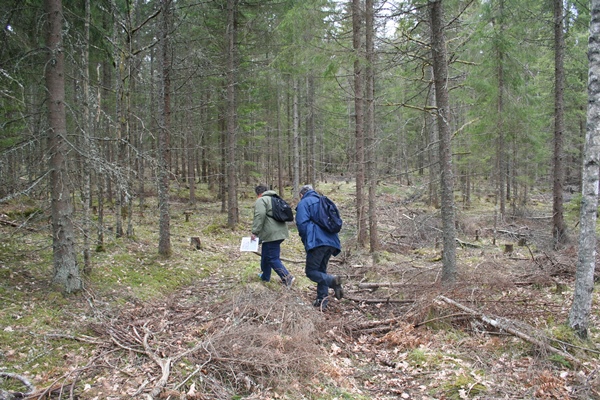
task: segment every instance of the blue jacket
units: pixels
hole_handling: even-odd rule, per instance
[[[296,209],[296,225],[306,251],[322,246],[329,246],[335,248],[334,256],[340,253],[341,247],[339,237],[337,233],[330,233],[325,231],[314,222],[310,217],[316,215],[319,199],[319,195],[313,189],[304,194]]]

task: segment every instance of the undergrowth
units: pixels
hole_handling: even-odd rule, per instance
[[[549,253],[546,232],[526,218],[505,224],[505,231],[516,231],[527,224],[528,244],[506,255],[501,244],[514,241],[515,237],[491,238],[492,206],[485,196],[472,200],[472,208],[459,214],[460,239],[478,246],[456,248],[461,283],[451,290],[437,285],[440,269],[439,212],[422,203],[423,187],[379,186],[381,251],[371,255],[355,245],[354,186],[342,181],[319,185],[319,189],[339,204],[346,221],[341,235],[344,252],[330,263],[330,271],[346,278],[346,300],[333,301],[325,314],[312,307],[315,285],[304,276],[304,248],[293,225],[281,251],[285,265],[298,278],[290,291],[274,280],[267,284],[259,283],[260,256],[239,251],[240,238],[250,234],[253,198],[240,200],[240,222],[234,231],[226,227],[227,218],[206,188],[198,188],[199,202],[193,206],[183,202],[172,205],[172,257],[166,258],[157,255],[158,217],[155,199],[147,198],[143,213],[133,209],[134,236],[115,239],[110,213],[106,218],[104,252],[92,252],[91,274],[85,276],[85,291],[68,297],[51,285],[53,264],[48,220],[37,215],[45,206],[28,200],[21,206],[11,203],[12,217],[27,222],[32,230],[0,225],[0,373],[6,371],[26,376],[40,388],[73,386],[79,398],[128,398],[146,395],[162,372],[151,355],[174,358],[164,395],[182,398],[249,399],[435,399],[558,398],[543,396],[552,392],[575,399],[598,398],[592,386],[600,380],[590,372],[597,368],[598,329],[592,322],[588,341],[579,340],[564,324],[572,292],[571,269],[575,252]],[[538,329],[558,347],[586,361],[586,368],[579,370],[561,355],[551,354],[435,300],[440,293],[488,314],[521,321],[519,328]],[[0,376],[0,390],[20,390],[19,382]],[[537,199],[531,213],[546,212],[548,205]],[[362,290],[362,283],[401,283]],[[199,237],[201,249],[191,247],[190,237]],[[593,310],[593,322],[600,320],[599,310]],[[183,211],[191,212],[187,223]]]

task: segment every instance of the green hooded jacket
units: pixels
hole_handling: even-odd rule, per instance
[[[257,199],[254,205],[254,215],[252,227],[252,234],[258,236],[261,242],[268,242],[288,239],[289,235],[287,224],[284,222],[277,221],[270,217],[272,206],[272,200],[271,196],[278,194],[272,190],[268,190],[263,193],[262,196]]]

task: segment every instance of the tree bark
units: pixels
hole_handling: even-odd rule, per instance
[[[363,86],[364,76],[362,66],[363,62],[362,39],[362,19],[361,0],[352,0],[352,7],[353,45],[354,55],[354,98],[356,155],[355,153],[356,169],[356,196],[357,228],[357,242],[359,247],[365,248],[367,239],[367,221],[364,190],[365,178],[364,115],[364,91]]]
[[[48,94],[48,116],[49,120],[48,145],[50,154],[51,184],[51,200],[53,244],[54,283],[59,285],[67,293],[72,293],[83,289],[83,282],[81,278],[76,255],[73,221],[73,209],[70,200],[69,186],[67,180],[66,166],[67,148],[66,137],[65,87],[64,50],[62,44],[62,25],[63,13],[61,0],[45,0],[44,5],[47,19],[46,42],[48,56],[45,71],[45,77]]]
[[[299,91],[297,79],[292,78],[293,85],[292,104],[292,146],[293,172],[292,170],[293,178],[293,188],[294,198],[299,198],[300,180],[300,149],[299,116]]]
[[[504,82],[504,49],[498,44],[496,48],[497,64],[497,82],[498,86],[497,109],[497,131],[498,135],[497,142],[497,169],[496,173],[497,179],[497,203],[499,206],[500,219],[503,220],[506,212],[506,142],[504,128]],[[497,35],[502,36],[504,33],[504,0],[500,0],[499,5],[498,31]]]
[[[92,145],[91,140],[92,128],[92,124],[90,108],[90,85],[89,62],[90,36],[90,23],[91,15],[90,0],[85,0],[84,35],[85,40],[82,46],[82,70],[83,124],[83,137],[84,149],[88,151],[88,156],[83,159],[83,185],[82,192],[83,214],[83,224],[82,228],[83,240],[83,259],[84,261],[83,270],[86,275],[91,274],[91,261],[90,248],[91,226],[90,204],[91,202],[91,165],[89,159]]]
[[[227,0],[227,25],[226,32],[227,54],[227,141],[227,193],[228,215],[228,227],[232,229],[237,225],[239,218],[237,192],[236,131],[237,127],[236,110],[236,66],[237,62],[236,45],[236,22],[237,0]]]
[[[159,106],[158,117],[159,128],[158,149],[158,189],[159,211],[159,236],[158,253],[164,256],[170,256],[172,251],[170,236],[169,186],[169,152],[170,118],[170,99],[168,93],[170,89],[170,68],[168,47],[169,19],[171,0],[161,0],[161,11],[162,15],[160,28],[159,32],[160,38],[159,88],[158,102]]]
[[[437,183],[439,180],[439,145],[437,149],[434,144],[439,142],[439,133],[437,121],[437,117],[432,113],[428,113],[424,115],[426,130],[425,147],[429,164],[428,200],[428,204],[435,208],[439,208],[439,186]],[[436,106],[436,94],[435,85],[431,85],[430,89],[427,96],[427,106],[435,108]],[[425,72],[428,79],[433,80],[433,68],[427,68]]]
[[[197,145],[198,139],[195,132],[195,128],[188,126],[185,129],[185,150],[187,166],[187,173],[186,178],[189,189],[189,203],[194,206],[196,202],[196,171],[195,164],[196,166]],[[191,122],[192,120],[192,116],[188,113],[186,115]],[[191,103],[192,101],[191,96],[188,96]]]
[[[437,121],[440,139],[439,149],[440,155],[441,181],[441,206],[443,249],[442,261],[443,265],[441,280],[446,284],[455,282],[457,278],[456,262],[455,258],[456,248],[456,236],[454,216],[454,203],[453,194],[454,179],[452,161],[449,100],[448,89],[448,70],[442,4],[441,0],[428,2],[431,22],[431,42],[434,80],[437,110]]]
[[[366,135],[366,175],[368,187],[368,204],[369,238],[370,252],[373,253],[379,250],[379,246],[376,193],[377,187],[375,140],[375,73],[374,69],[375,65],[374,34],[375,36],[374,19],[374,0],[366,0],[365,30],[366,32],[366,66],[365,70],[366,80],[365,90],[366,98],[366,113],[365,117]]]
[[[554,18],[555,70],[555,84],[554,93],[555,97],[554,126],[553,184],[553,236],[555,248],[567,241],[563,210],[563,189],[564,175],[563,156],[564,108],[564,87],[565,83],[564,68],[564,54],[565,50],[564,35],[564,25],[563,0],[553,0]]]
[[[307,173],[307,182],[315,186],[316,184],[316,165],[317,161],[316,152],[315,118],[315,77],[311,73],[307,79],[307,101],[308,105],[307,128]]]
[[[278,193],[284,193],[283,174],[284,165],[283,160],[284,160],[283,149],[283,137],[281,123],[281,115],[280,111],[281,107],[280,100],[281,102],[281,96],[279,90],[279,85],[277,85],[276,96],[276,114],[277,122],[276,120],[277,140],[277,181]]]
[[[589,319],[592,305],[592,295],[594,287],[594,277],[596,257],[596,223],[597,217],[599,172],[600,160],[600,134],[598,130],[600,126],[600,0],[591,0],[591,14],[590,33],[588,45],[589,70],[588,77],[588,101],[586,135],[583,161],[582,182],[582,199],[581,203],[578,260],[576,268],[576,279],[573,300],[569,316],[569,326],[575,330],[580,337],[586,338],[588,334]]]

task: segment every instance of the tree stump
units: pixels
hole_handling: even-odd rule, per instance
[[[514,249],[514,247],[512,243],[510,244],[505,244],[504,251],[504,253],[512,253]]]
[[[189,222],[190,215],[194,214],[193,213],[192,211],[184,211],[185,218],[185,222]]]
[[[518,246],[522,246],[521,247],[526,245],[527,243],[527,242],[526,238],[522,237],[523,238],[520,238],[518,242]]]
[[[201,250],[201,242],[199,237],[191,237],[190,240],[191,246],[195,248],[197,250]]]

